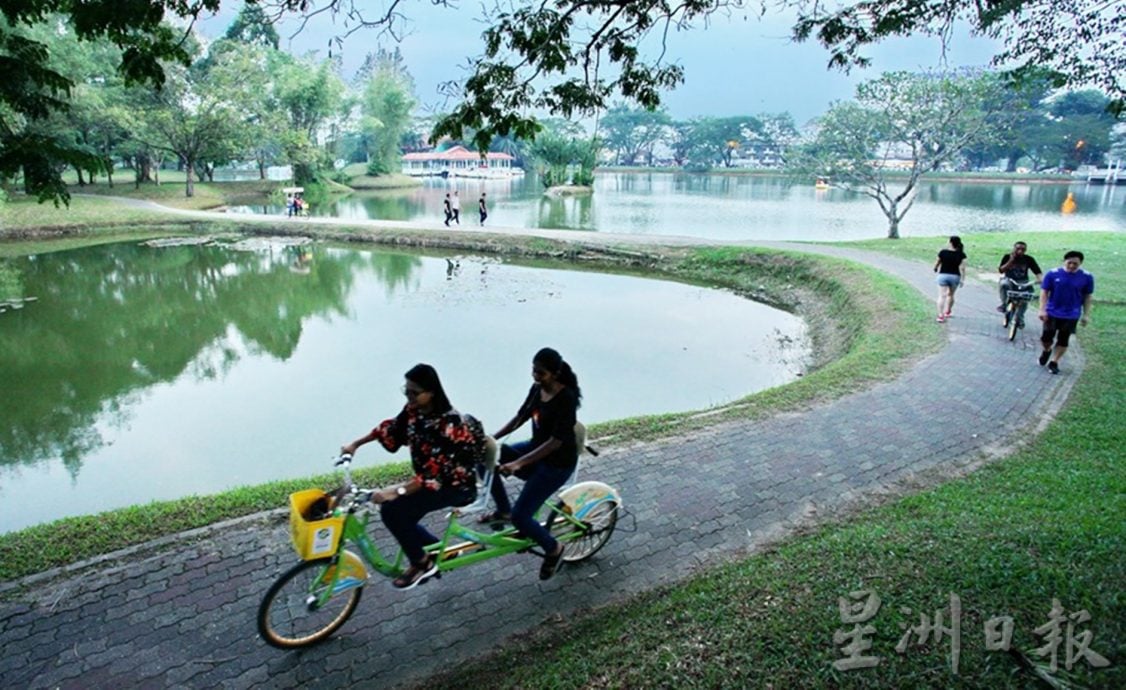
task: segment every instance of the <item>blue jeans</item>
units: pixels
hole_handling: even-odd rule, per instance
[[[437,491],[423,489],[381,504],[380,511],[381,520],[400,545],[411,563],[417,565],[425,560],[424,546],[438,542],[440,540],[419,523],[422,517],[431,512],[444,508],[465,505],[474,499],[473,491],[467,490],[444,489]]]
[[[499,474],[494,476],[493,484],[490,488],[498,512],[511,513],[512,523],[520,532],[536,541],[546,553],[551,553],[557,548],[558,544],[548,531],[534,517],[537,510],[564,484],[574,471],[574,467],[561,468],[550,466],[542,462],[538,462],[530,467],[517,473],[518,477],[525,479],[525,484],[515,504],[511,507]],[[533,449],[531,441],[527,441],[510,445],[501,445],[500,463],[512,462]]]

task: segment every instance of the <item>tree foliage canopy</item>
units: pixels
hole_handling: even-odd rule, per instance
[[[506,0],[487,7],[482,53],[471,74],[458,89],[459,104],[436,124],[434,135],[461,139],[470,130],[478,149],[484,151],[495,137],[532,138],[538,130],[536,110],[569,117],[604,110],[618,95],[649,110],[659,107],[662,92],[684,81],[684,68],[666,58],[666,37],[671,31],[704,25],[714,13],[754,6],[768,9],[765,0],[561,0],[541,3]],[[830,50],[829,64],[844,68],[868,62],[863,49],[890,36],[932,34],[946,40],[957,22],[966,21],[976,32],[1002,40],[1004,47],[995,62],[1021,76],[1047,67],[1056,85],[1097,87],[1107,94],[1116,115],[1126,106],[1126,3],[1121,0],[846,0],[831,6],[819,0],[781,0],[780,5],[800,13],[793,33],[798,40],[815,38]],[[66,192],[57,171],[65,163],[96,169],[103,159],[43,132],[39,125],[53,113],[67,109],[75,81],[51,63],[44,43],[28,36],[27,28],[58,15],[81,40],[105,39],[121,50],[118,68],[126,83],[164,84],[166,62],[188,65],[191,57],[186,30],[165,22],[178,16],[190,24],[202,14],[216,12],[222,0],[7,0],[0,5],[0,147],[0,179],[22,173],[26,189],[45,198],[65,199]],[[307,19],[322,14],[331,14],[346,35],[360,29],[378,29],[396,35],[396,22],[401,18],[398,0],[373,9],[361,0],[248,0],[242,26],[232,28],[236,37],[268,43],[275,41],[266,24],[288,13]]]
[[[819,121],[816,136],[797,150],[789,163],[792,172],[807,179],[818,176],[829,180],[832,185],[869,196],[877,201],[889,222],[888,237],[898,237],[898,224],[913,203],[920,177],[956,160],[967,147],[989,140],[994,134],[992,111],[984,108],[991,85],[989,75],[931,75],[890,72],[858,86],[855,100],[835,103]]]
[[[1000,40],[1004,47],[993,61],[996,68],[1011,69],[1017,79],[1049,70],[1056,86],[1075,88],[1097,86],[1109,95],[1113,112],[1121,114],[1126,103],[1126,3],[1119,0],[864,0],[844,3],[836,9],[826,10],[826,4],[817,0],[795,0],[800,16],[793,33],[799,41],[813,36],[830,51],[830,65],[841,67],[870,64],[862,50],[888,37],[924,34],[939,36],[945,43],[957,22],[966,21],[976,33]]]

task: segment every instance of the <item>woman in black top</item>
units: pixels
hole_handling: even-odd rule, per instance
[[[494,476],[491,492],[497,507],[496,512],[482,517],[483,522],[509,518],[520,532],[535,540],[544,550],[545,556],[540,572],[540,580],[552,577],[563,554],[563,546],[534,517],[536,512],[551,495],[560,488],[573,473],[577,462],[577,450],[574,430],[581,394],[576,375],[558,352],[550,348],[543,348],[533,357],[532,374],[534,383],[517,414],[494,435],[499,440],[531,419],[532,423],[532,440],[502,446],[498,474]],[[499,475],[515,474],[525,480],[525,484],[514,506],[510,504]]]
[[[967,257],[963,250],[963,245],[959,236],[950,236],[947,249],[939,250],[934,270],[938,275],[936,280],[938,287],[938,296],[936,301],[937,311],[937,322],[942,323],[951,317],[951,311],[954,304],[954,295],[957,288],[964,284],[965,276],[965,261]]]

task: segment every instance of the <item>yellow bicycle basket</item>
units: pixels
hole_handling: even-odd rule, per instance
[[[309,519],[308,515],[310,507],[319,500],[330,501],[329,495],[319,489],[310,489],[289,494],[290,514],[290,530],[292,542],[297,553],[304,561],[330,556],[335,553],[342,535],[344,518],[330,516],[319,519]]]

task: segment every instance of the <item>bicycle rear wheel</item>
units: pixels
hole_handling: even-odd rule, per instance
[[[260,605],[257,618],[258,630],[263,639],[272,646],[287,649],[309,646],[325,640],[342,625],[354,611],[362,595],[362,587],[355,587],[331,596],[321,605],[316,602],[330,585],[332,557],[298,563],[271,585]]]
[[[601,549],[610,538],[616,526],[619,510],[619,504],[611,499],[595,505],[581,520],[581,526],[576,525],[567,520],[554,516],[553,536],[565,543],[563,561],[570,563],[582,561],[591,557]],[[564,503],[560,501],[556,506],[562,513]]]

